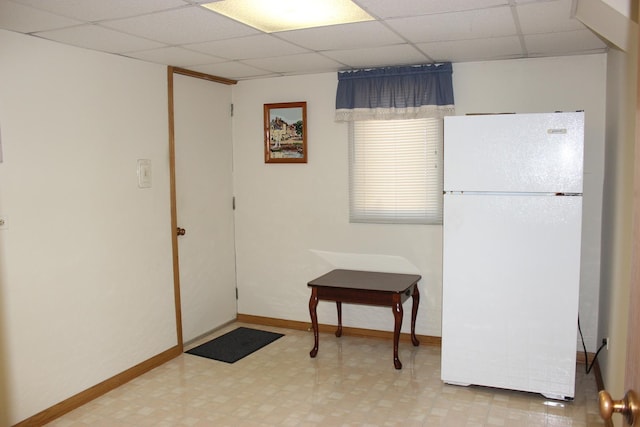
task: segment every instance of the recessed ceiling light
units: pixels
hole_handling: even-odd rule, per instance
[[[222,0],[201,5],[211,10],[241,22],[268,33],[274,32],[317,27],[375,20],[370,15],[350,0]]]

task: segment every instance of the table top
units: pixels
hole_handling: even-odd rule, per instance
[[[313,287],[327,287],[376,291],[402,293],[421,279],[421,275],[362,271],[337,269],[330,272],[308,282],[308,286]]]

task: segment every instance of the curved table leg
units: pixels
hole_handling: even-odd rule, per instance
[[[415,327],[420,297],[417,282],[414,286],[412,297],[412,305],[411,328],[411,339],[414,346],[419,346],[420,343],[415,334]]]
[[[310,357],[313,358],[317,355],[318,350],[319,338],[318,326],[317,315],[317,309],[318,301],[317,290],[313,287],[309,303],[309,309],[312,325],[314,336],[314,346],[310,353]]]
[[[342,333],[342,302],[340,301],[336,301],[337,312],[338,320],[338,327],[335,333],[336,338],[337,337],[341,337]]]
[[[399,339],[403,316],[403,311],[402,304],[399,297],[394,301],[394,305],[392,307],[395,322],[394,323],[393,350],[393,357],[395,369],[402,369],[402,364],[399,359],[398,355]]]

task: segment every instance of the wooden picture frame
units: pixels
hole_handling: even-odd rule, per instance
[[[265,163],[307,163],[307,135],[306,102],[288,102],[284,103],[264,104],[264,145]]]

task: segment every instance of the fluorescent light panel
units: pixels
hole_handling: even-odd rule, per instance
[[[204,7],[267,33],[340,24],[368,21],[375,19],[350,0],[221,0],[203,5]]]

